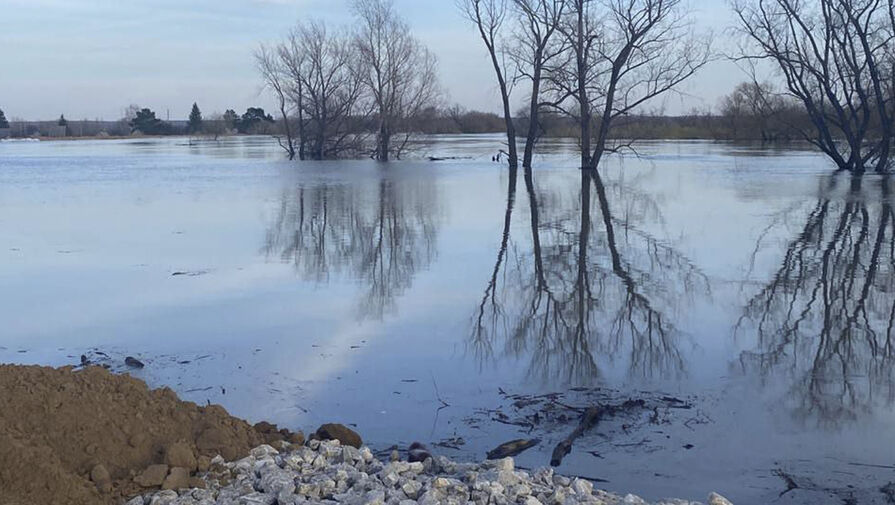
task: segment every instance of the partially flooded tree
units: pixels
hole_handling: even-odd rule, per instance
[[[458,0],[458,4],[464,14],[476,27],[483,42],[487,48],[496,77],[501,98],[507,138],[507,155],[509,167],[513,169],[518,168],[518,155],[516,143],[516,130],[512,115],[511,92],[512,88],[507,76],[507,64],[503,48],[505,37],[501,32],[508,15],[508,0]]]
[[[390,0],[354,0],[353,6],[358,22],[353,44],[360,60],[359,70],[361,79],[374,107],[373,113],[377,123],[377,139],[374,157],[381,161],[387,161],[391,157],[399,158],[407,148],[412,133],[410,120],[420,115],[425,109],[436,106],[440,92],[437,73],[437,59],[422,43],[413,36],[408,25],[396,12]],[[397,141],[393,140],[396,135],[401,135]]]
[[[224,114],[219,113],[211,114],[208,119],[204,120],[202,131],[211,138],[216,141],[222,136],[227,135],[230,130],[230,127]]]
[[[256,64],[264,80],[265,87],[274,93],[284,126],[285,141],[278,136],[277,141],[286,152],[290,160],[294,160],[296,153],[289,117],[290,103],[287,59],[289,54],[261,45],[255,54]],[[299,159],[305,159],[302,155]]]
[[[515,65],[516,79],[526,79],[530,84],[530,91],[528,109],[528,127],[523,156],[523,167],[531,169],[534,148],[540,134],[539,114],[542,108],[541,88],[546,67],[563,52],[563,46],[556,41],[556,35],[565,12],[567,0],[511,0],[517,24],[508,53]]]
[[[349,36],[345,33],[334,33],[321,22],[307,22],[299,25],[291,31],[286,41],[277,46],[276,57],[279,61],[277,69],[284,95],[298,113],[299,147],[299,156],[318,160],[356,154],[363,150],[365,139],[359,127],[369,114],[369,108],[363,104],[363,84],[359,69],[359,61]]]
[[[880,172],[888,169],[893,138],[895,110],[895,74],[892,61],[895,50],[895,0],[817,0],[810,2],[795,0],[735,0],[734,7],[744,39],[743,59],[770,61],[781,74],[791,95],[800,101],[811,120],[811,128],[802,132],[803,137],[830,157],[840,170],[861,173],[869,169]]]
[[[570,0],[571,4],[563,30],[569,49],[566,60],[561,62],[553,69],[551,83],[554,87],[553,106],[578,120],[582,145],[582,167],[596,169],[606,152],[614,152],[629,145],[610,145],[610,135],[616,120],[634,113],[653,100],[674,90],[706,64],[710,59],[711,34],[697,34],[687,16],[689,12],[682,0]]]

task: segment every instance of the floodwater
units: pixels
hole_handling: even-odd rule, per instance
[[[895,202],[892,182],[871,174],[860,180],[834,174],[824,158],[812,152],[701,142],[646,143],[637,157],[611,158],[597,176],[576,170],[574,143],[557,141],[546,144],[531,176],[490,161],[501,141],[495,136],[434,137],[421,154],[464,158],[440,162],[408,161],[382,165],[367,161],[289,163],[268,138],[242,138],[188,145],[185,139],[24,143],[0,142],[0,362],[78,364],[81,354],[119,367],[125,355],[138,356],[148,366],[133,373],[155,386],[169,386],[187,400],[222,404],[234,415],[308,430],[325,421],[352,424],[377,450],[421,440],[440,454],[472,460],[511,438],[540,438],[541,444],[516,458],[519,466],[546,466],[554,445],[574,429],[581,408],[636,399],[644,402],[605,419],[573,446],[560,471],[602,480],[598,486],[622,493],[701,500],[716,490],[737,503],[889,503],[895,479],[895,378],[893,374],[895,310]]]

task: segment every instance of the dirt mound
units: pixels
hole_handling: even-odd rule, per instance
[[[188,468],[189,472],[207,466],[209,459],[219,454],[228,460],[242,457],[257,445],[296,436],[265,423],[256,428],[230,415],[220,406],[200,407],[193,403],[181,401],[169,388],[150,390],[144,382],[128,376],[114,375],[101,367],[89,367],[82,370],[0,365],[0,505],[31,503],[79,504],[109,504],[148,490],[140,485],[149,482],[140,475],[153,464]]]

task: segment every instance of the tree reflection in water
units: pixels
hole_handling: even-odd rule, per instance
[[[281,260],[293,263],[297,272],[307,279],[327,283],[333,275],[346,275],[367,289],[359,301],[359,316],[363,318],[380,318],[394,309],[395,300],[410,288],[416,274],[430,265],[435,257],[439,218],[437,192],[431,178],[393,176],[383,172],[375,185],[365,181],[352,184],[299,184],[293,189],[284,191],[275,219],[265,235],[264,253],[269,257],[278,256]]]
[[[763,379],[778,382],[783,378],[790,387],[787,398],[793,411],[802,419],[816,419],[820,424],[834,425],[857,418],[881,402],[891,406],[895,397],[893,329],[895,325],[895,214],[893,210],[892,181],[888,178],[852,177],[841,174],[823,181],[818,201],[808,213],[804,226],[788,245],[781,264],[770,282],[749,301],[737,326],[738,334],[756,334],[756,349],[741,353],[738,365],[746,372],[757,371]]]
[[[470,346],[482,362],[503,356],[529,356],[529,376],[538,380],[592,385],[601,379],[605,366],[622,359],[629,375],[664,376],[684,374],[685,364],[679,349],[680,335],[670,319],[693,290],[708,290],[708,279],[682,254],[641,228],[661,219],[658,207],[647,195],[617,181],[606,185],[599,171],[583,170],[575,199],[563,200],[560,188],[537,188],[531,170],[523,174],[528,201],[529,240],[512,240],[511,233],[516,197],[516,174],[510,173],[502,238],[492,273],[473,319]],[[623,219],[613,215],[610,200],[626,209]]]

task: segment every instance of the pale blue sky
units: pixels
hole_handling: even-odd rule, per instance
[[[63,113],[70,119],[92,118],[117,119],[128,104],[134,103],[155,109],[161,117],[184,118],[195,100],[206,114],[231,108],[241,111],[256,103],[270,108],[270,99],[259,94],[259,82],[251,56],[259,42],[274,42],[299,20],[311,17],[341,23],[349,21],[348,0],[0,0],[0,106],[9,118],[52,119]],[[453,0],[394,0],[417,34],[439,57],[441,81],[448,92],[448,100],[471,108],[496,111],[499,107],[488,58],[477,35],[457,11]],[[730,63],[714,63],[683,89],[693,96],[667,99],[666,111],[673,114],[700,104],[713,105],[744,77]],[[724,0],[691,0],[699,25],[721,32],[731,19]]]

